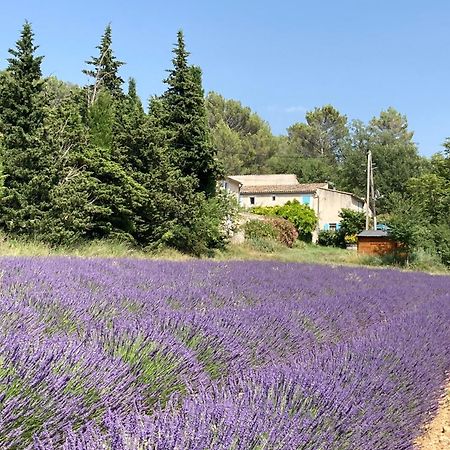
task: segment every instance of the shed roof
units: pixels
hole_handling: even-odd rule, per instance
[[[381,230],[365,230],[363,231],[356,236],[360,237],[389,237],[389,233],[387,231]]]
[[[315,192],[319,188],[327,187],[327,183],[314,183],[302,184],[298,183],[296,184],[290,184],[284,185],[280,184],[260,185],[243,185],[240,190],[240,194],[253,194],[264,193],[268,194],[293,193],[311,193]]]

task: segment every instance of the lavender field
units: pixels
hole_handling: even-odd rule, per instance
[[[372,450],[413,448],[422,426],[435,411],[450,371],[450,277],[392,271],[260,262],[183,262],[57,258],[9,258],[1,260],[0,345],[0,449],[130,450],[161,449],[197,450],[232,449]]]

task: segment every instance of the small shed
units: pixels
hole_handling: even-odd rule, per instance
[[[365,230],[357,235],[357,249],[359,253],[372,254],[382,255],[394,252],[398,246],[397,242],[392,239],[387,231],[383,230]]]

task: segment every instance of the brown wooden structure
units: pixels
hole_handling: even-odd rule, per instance
[[[378,230],[367,230],[358,234],[357,239],[357,249],[359,253],[382,255],[394,252],[399,246],[397,242],[390,238],[388,233],[386,231]]]

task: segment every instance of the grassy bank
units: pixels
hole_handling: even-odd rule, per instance
[[[229,245],[224,251],[216,251],[212,258],[216,260],[273,260],[287,262],[296,262],[316,264],[347,265],[381,267],[396,266],[379,258],[362,255],[353,250],[347,250],[330,247],[324,247],[299,242],[294,248],[288,248],[280,245],[274,246],[271,252],[262,251],[247,243]],[[147,251],[131,246],[126,243],[114,242],[105,240],[88,242],[72,247],[61,247],[53,248],[43,243],[2,237],[0,239],[0,256],[67,256],[111,258],[131,258],[185,260],[192,259],[190,256],[169,248],[165,248],[154,251]],[[425,254],[419,254],[409,268],[411,270],[418,270],[433,273],[442,273],[449,274],[449,270],[438,263],[432,258]]]

